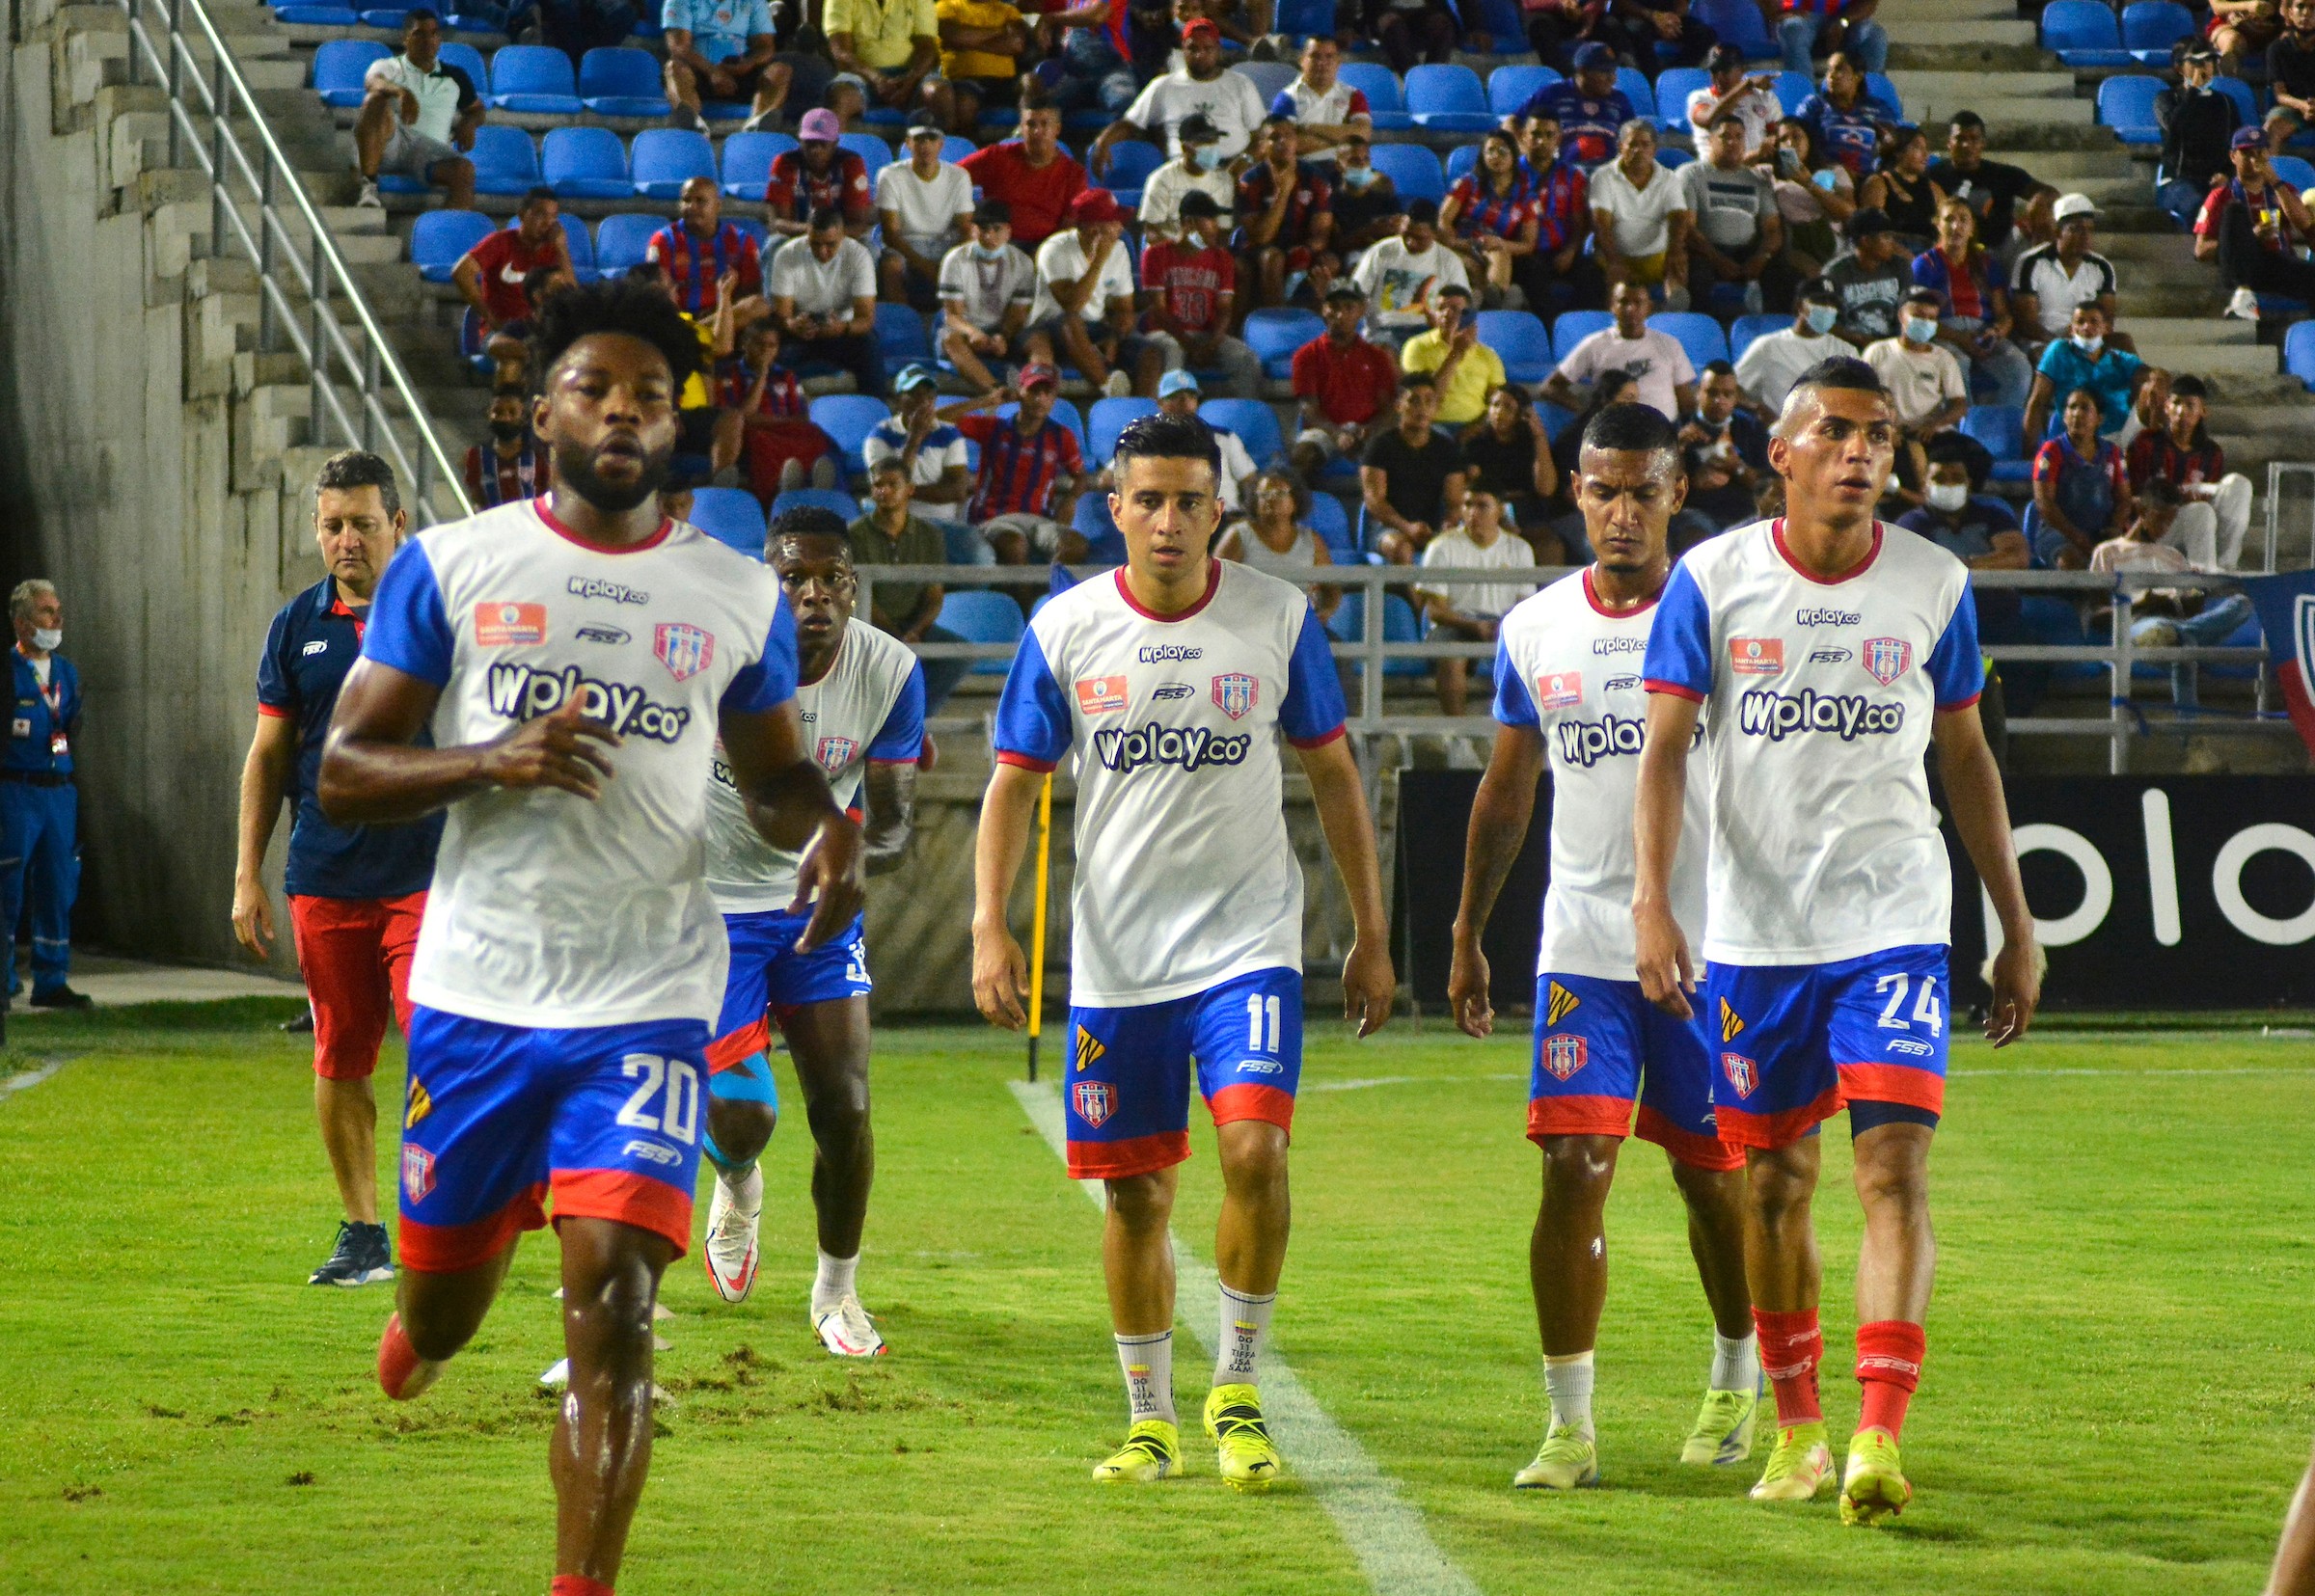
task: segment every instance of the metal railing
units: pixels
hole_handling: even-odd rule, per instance
[[[171,168],[184,166],[186,151],[211,183],[211,256],[221,257],[233,248],[255,266],[259,278],[260,352],[288,344],[309,371],[311,436],[380,452],[396,468],[421,525],[473,513],[459,475],[321,214],[307,194],[230,48],[200,0],[116,0],[129,21],[128,81],[157,83],[168,95],[168,157]],[[387,402],[388,392],[399,397],[419,446],[414,460]],[[333,296],[346,304],[363,340],[358,349],[331,306]],[[280,206],[284,192],[307,231],[302,250]],[[187,30],[206,44],[211,63],[204,73]],[[255,230],[236,200],[236,184],[254,212]],[[232,123],[246,121],[255,156]],[[148,17],[158,13],[158,36]]]

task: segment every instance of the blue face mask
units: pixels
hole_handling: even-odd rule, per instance
[[[1194,171],[1209,171],[1216,164],[1217,147],[1213,146],[1186,147],[1185,153],[1185,162]]]
[[[1005,253],[1004,247],[994,248],[975,242],[972,246],[973,254],[976,258],[987,261],[994,261],[1001,258]]]
[[[1806,319],[1809,330],[1814,336],[1822,337],[1830,333],[1838,321],[1838,311],[1832,307],[1820,305],[1811,305],[1806,308]]]
[[[1938,324],[1935,320],[1914,317],[1904,319],[1903,328],[1904,336],[1916,342],[1928,343],[1934,341],[1938,329]]]
[[[2073,335],[2069,340],[2085,356],[2095,359],[2102,351],[2104,340],[2103,336],[2090,336]]]
[[[1371,185],[1375,176],[1373,168],[1345,168],[1341,173],[1343,182],[1355,189]]]

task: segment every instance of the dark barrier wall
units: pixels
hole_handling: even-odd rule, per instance
[[[2315,1004],[2315,778],[2206,776],[2151,779],[2031,778],[2013,781],[2008,790],[2027,890],[2050,961],[2046,1003],[2089,1008],[2260,1007]],[[1418,1002],[1444,1005],[1462,857],[1477,772],[1412,770],[1402,774],[1397,943]],[[1495,1004],[1531,1001],[1540,900],[1547,874],[1548,783],[1544,784],[1529,838],[1485,935]],[[1957,996],[1966,1001],[1983,991],[1975,975],[1984,957],[1986,922],[1982,895],[1948,826],[1947,845],[1956,866],[1953,973]]]

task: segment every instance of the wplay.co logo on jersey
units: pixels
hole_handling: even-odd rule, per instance
[[[477,647],[487,648],[542,644],[545,640],[547,612],[544,604],[485,601],[477,605],[474,617]]]
[[[1583,692],[1581,672],[1570,671],[1539,675],[1537,686],[1537,696],[1539,709],[1547,712],[1573,707],[1582,701]]]
[[[1760,638],[1731,637],[1729,645],[1730,669],[1737,674],[1777,674],[1784,670],[1784,646],[1782,638]]]
[[[1128,703],[1128,679],[1121,674],[1076,680],[1075,688],[1080,713],[1088,717],[1124,711]]]

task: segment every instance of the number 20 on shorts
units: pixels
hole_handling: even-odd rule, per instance
[[[642,1076],[642,1083],[628,1097],[615,1119],[619,1126],[661,1133],[688,1145],[695,1141],[700,1092],[697,1070],[691,1063],[644,1054],[632,1054],[622,1060],[622,1073],[630,1079]],[[662,1098],[662,1105],[656,1114],[651,1105],[654,1098]]]

